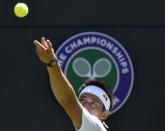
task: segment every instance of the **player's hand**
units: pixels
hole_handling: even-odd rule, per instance
[[[43,38],[42,36],[40,43],[38,40],[34,40],[34,44],[36,47],[36,52],[40,60],[45,63],[48,63],[54,59],[55,59],[56,55],[55,57],[54,48],[53,50],[52,45],[50,41],[49,40],[45,40],[44,36]]]

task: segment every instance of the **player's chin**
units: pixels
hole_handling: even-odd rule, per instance
[[[89,108],[88,109],[86,108],[87,111],[91,114],[97,116],[98,113],[94,110]]]

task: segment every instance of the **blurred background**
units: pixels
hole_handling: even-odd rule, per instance
[[[111,131],[165,131],[165,126],[164,122],[165,116],[165,83],[164,85],[165,77],[165,19],[165,2],[162,0],[140,0],[136,1],[128,0],[68,0],[24,0],[20,1],[16,0],[1,0],[0,3],[0,73],[0,131],[53,131],[57,130],[64,131],[75,131],[70,120],[63,110],[58,104],[53,95],[50,88],[48,76],[45,66],[38,60],[33,43],[33,39],[40,39],[41,36],[48,38],[53,42],[56,49],[68,38],[78,33],[90,31],[101,32],[109,35],[120,41],[130,56],[133,63],[135,76],[133,89],[129,98],[122,108],[110,117],[107,121]],[[29,13],[27,17],[20,19],[15,16],[13,11],[14,5],[18,2],[25,2],[29,7]]]

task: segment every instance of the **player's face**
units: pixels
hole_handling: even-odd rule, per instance
[[[92,94],[88,93],[83,93],[85,94],[82,94],[79,98],[80,103],[82,104],[84,108],[86,108],[89,113],[98,117],[99,118],[100,118],[104,108],[104,106],[100,99],[96,96]]]

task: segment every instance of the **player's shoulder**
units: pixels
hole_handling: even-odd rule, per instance
[[[106,131],[105,127],[104,127],[102,122],[95,116],[90,114],[85,108],[83,108],[82,117],[82,123],[80,129],[77,131]]]

